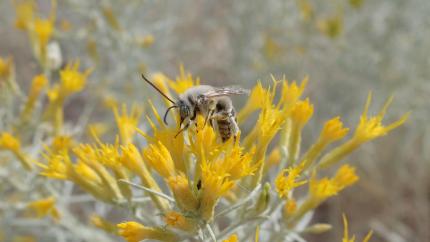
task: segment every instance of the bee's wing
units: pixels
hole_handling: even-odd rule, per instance
[[[233,87],[226,87],[216,88],[203,94],[206,98],[210,98],[223,96],[240,95],[249,95],[250,91],[247,89],[235,86],[231,86]]]

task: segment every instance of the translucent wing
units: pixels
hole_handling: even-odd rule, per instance
[[[240,95],[249,95],[250,91],[247,89],[242,88],[237,86],[233,86],[229,87],[226,87],[216,88],[205,93],[202,95],[206,98],[210,98],[223,96]]]

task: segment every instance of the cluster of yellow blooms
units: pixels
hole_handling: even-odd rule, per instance
[[[130,185],[144,190],[163,217],[165,224],[159,227],[148,227],[134,221],[124,222],[115,227],[100,217],[94,217],[93,223],[109,232],[120,235],[130,242],[152,239],[163,241],[176,241],[199,235],[205,237],[205,230],[213,239],[217,239],[210,225],[216,224],[218,218],[228,215],[239,207],[243,208],[241,216],[243,221],[266,218],[262,215],[273,213],[273,207],[283,205],[281,224],[293,230],[302,217],[330,198],[360,179],[351,165],[342,165],[333,177],[318,178],[319,171],[335,165],[365,142],[384,135],[405,122],[408,114],[391,124],[384,126],[381,122],[392,99],[390,98],[376,116],[369,116],[368,111],[371,100],[369,96],[359,123],[351,138],[327,151],[329,145],[347,136],[349,129],[344,127],[339,117],[334,117],[325,123],[317,140],[301,155],[301,136],[303,128],[312,116],[314,108],[309,99],[301,97],[307,83],[307,77],[299,85],[295,82],[289,82],[283,78],[279,80],[272,77],[273,85],[266,89],[260,82],[252,89],[249,99],[238,115],[239,123],[245,120],[253,113],[259,111],[257,123],[251,131],[241,139],[221,142],[216,132],[209,125],[205,126],[203,117],[198,117],[197,124],[176,138],[178,121],[175,126],[166,126],[153,104],[149,102],[152,115],[147,115],[147,121],[153,132],[148,132],[137,129],[142,111],[135,105],[130,114],[124,105],[121,112],[114,106],[114,116],[117,124],[119,135],[114,144],[103,143],[93,131],[94,144],[78,144],[70,137],[61,134],[62,114],[64,98],[83,89],[88,72],[80,73],[77,63],[67,66],[60,74],[60,83],[51,86],[47,92],[49,103],[47,110],[55,115],[53,121],[57,128],[51,145],[46,146],[44,154],[45,162],[31,161],[22,150],[18,138],[7,132],[3,132],[0,137],[0,148],[11,151],[29,171],[35,163],[41,169],[40,174],[50,178],[72,181],[99,200],[115,205],[133,204],[133,191]],[[170,94],[169,89],[181,92],[200,82],[182,70],[180,77],[173,81],[161,74],[154,75],[154,81],[159,88]],[[49,214],[57,220],[60,216],[54,205],[54,197],[32,203],[28,206],[35,209],[40,217]],[[29,111],[47,83],[45,76],[35,76],[24,110]],[[308,194],[299,204],[296,200],[294,190],[308,183]],[[243,203],[242,199],[250,195],[250,191],[257,194],[256,204]],[[144,137],[148,145],[141,149],[135,143],[137,133]],[[316,224],[304,231],[323,231],[331,227]],[[275,203],[270,199],[272,181],[279,198]],[[277,134],[281,138],[271,153],[268,149]],[[227,204],[227,210],[218,212],[217,206],[222,199]],[[277,164],[278,172],[277,179],[271,180],[269,174],[274,171],[274,164]],[[237,235],[233,234],[227,241],[237,241]],[[266,185],[261,190],[261,183],[268,181]],[[139,177],[140,185],[133,183]]]

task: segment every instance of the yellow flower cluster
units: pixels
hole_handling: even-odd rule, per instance
[[[136,221],[127,221],[116,226],[103,218],[93,214],[91,221],[95,226],[114,234],[120,235],[128,241],[139,241],[147,239],[171,241],[209,234],[212,239],[217,239],[211,226],[217,226],[219,218],[227,218],[231,212],[245,223],[252,220],[263,221],[274,212],[282,211],[281,225],[294,231],[303,217],[322,203],[360,180],[353,166],[343,164],[332,177],[321,177],[321,169],[332,167],[341,161],[344,157],[364,143],[386,134],[406,121],[407,115],[387,126],[381,124],[390,102],[390,98],[376,117],[369,115],[370,96],[353,135],[346,142],[326,151],[328,146],[347,137],[349,129],[345,128],[339,116],[326,121],[315,142],[302,152],[302,133],[313,114],[314,107],[309,98],[302,97],[307,83],[307,77],[300,83],[272,77],[272,85],[266,89],[260,82],[253,88],[246,104],[238,114],[239,125],[253,113],[258,112],[257,124],[248,132],[223,142],[214,128],[205,124],[205,118],[198,115],[194,125],[178,135],[179,118],[175,118],[175,124],[166,125],[154,104],[150,100],[146,122],[151,129],[143,131],[138,128],[143,109],[135,103],[129,113],[125,104],[119,109],[117,103],[111,104],[118,132],[114,143],[104,142],[98,135],[95,126],[90,129],[94,142],[80,143],[64,133],[61,125],[64,99],[84,88],[89,71],[79,72],[79,63],[75,62],[61,71],[59,83],[50,86],[47,93],[49,101],[47,112],[54,115],[58,130],[49,140],[50,144],[45,146],[44,161],[37,162],[41,175],[50,178],[70,181],[99,200],[115,206],[132,208],[136,207],[134,198],[143,196],[151,201],[155,212],[148,211],[148,217],[160,213],[163,219],[161,224],[152,223],[149,227]],[[161,74],[155,75],[155,86],[167,93],[174,92],[178,95],[199,82],[181,68],[181,76],[174,81]],[[31,164],[22,151],[19,139],[6,131],[0,135],[0,148],[14,153],[24,165]],[[35,99],[48,84],[47,78],[41,75],[35,77],[28,96],[29,106],[34,106]],[[58,211],[54,209],[55,199],[49,198],[44,202],[30,206],[54,217],[58,215]],[[318,233],[330,229],[330,225],[314,224],[302,229],[307,232]],[[224,239],[231,235],[226,241],[238,241],[238,236],[228,229],[219,239]],[[269,175],[275,168],[278,175],[273,181]],[[300,193],[307,195],[301,199],[297,199],[298,190],[304,190]],[[284,209],[274,209],[273,204],[279,204]],[[136,137],[136,132],[144,137]]]

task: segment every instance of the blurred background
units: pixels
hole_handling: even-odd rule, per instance
[[[271,84],[270,75],[301,81],[307,74],[310,78],[306,94],[315,105],[314,116],[305,130],[304,143],[312,144],[325,120],[337,115],[341,116],[349,127],[356,126],[368,92],[372,89],[374,96],[372,110],[376,111],[391,94],[395,97],[387,116],[387,123],[396,119],[409,110],[412,114],[406,125],[384,137],[364,146],[349,159],[359,168],[360,183],[331,199],[317,210],[315,221],[331,223],[334,228],[322,237],[308,237],[309,241],[336,241],[342,235],[341,213],[348,213],[351,229],[358,235],[364,235],[370,227],[376,234],[372,241],[414,242],[430,240],[430,128],[428,124],[430,117],[430,1],[426,0],[293,0],[289,1],[273,0],[260,1],[160,0],[100,0],[96,1],[74,0],[60,0],[57,5],[54,38],[59,45],[63,60],[80,60],[83,67],[94,68],[85,91],[76,96],[66,107],[66,119],[76,122],[83,112],[93,122],[114,118],[110,111],[100,111],[104,100],[111,98],[127,103],[143,103],[149,98],[160,100],[140,77],[140,73],[150,74],[161,72],[172,78],[179,74],[181,64],[187,71],[200,78],[202,83],[216,86],[235,85],[252,88],[259,79],[265,86]],[[33,56],[27,35],[15,27],[15,1],[0,0],[0,56],[12,57],[16,66],[18,83],[26,91],[33,76],[41,72]],[[39,12],[45,16],[50,16],[51,1],[41,0],[37,2]],[[238,110],[246,100],[235,99]]]

